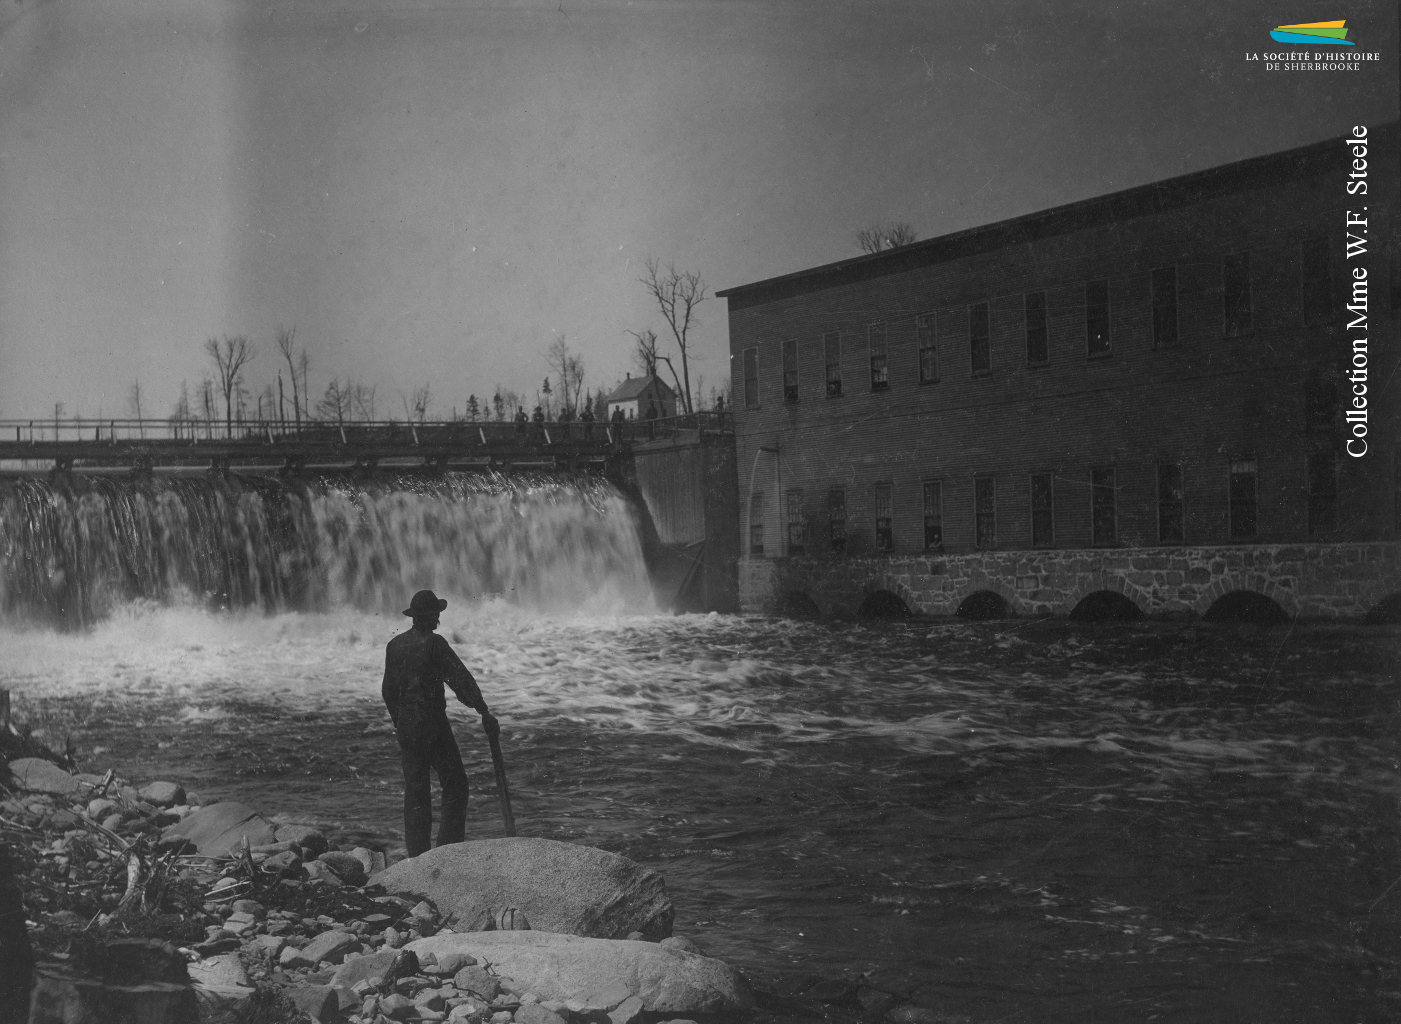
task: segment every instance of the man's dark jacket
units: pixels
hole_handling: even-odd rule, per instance
[[[435,632],[413,628],[392,638],[387,645],[385,671],[382,687],[383,698],[397,729],[401,715],[405,713],[418,722],[446,717],[445,683],[463,703],[484,714],[488,709],[473,677],[444,637]]]

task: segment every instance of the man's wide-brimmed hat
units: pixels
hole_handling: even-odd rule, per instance
[[[403,611],[403,615],[416,617],[439,613],[447,607],[447,600],[439,599],[432,590],[423,590],[416,593],[411,600],[409,608]]]

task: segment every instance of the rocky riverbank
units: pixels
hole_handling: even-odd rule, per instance
[[[0,827],[14,863],[36,961],[32,1024],[73,1019],[63,1007],[78,1002],[108,1006],[121,999],[138,1001],[151,1021],[306,1021],[377,1024],[400,1021],[544,1024],[640,1024],[743,1020],[885,1020],[906,1024],[947,1019],[917,1004],[918,996],[872,978],[808,978],[755,996],[740,973],[671,932],[672,908],[659,875],[613,853],[545,840],[484,840],[444,847],[407,861],[401,847],[342,843],[313,825],[267,816],[233,801],[205,803],[177,782],[153,781],[137,787],[114,773],[71,773],[46,757],[12,760],[0,807]]]

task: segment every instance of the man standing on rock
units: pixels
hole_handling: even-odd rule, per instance
[[[404,615],[413,617],[413,627],[388,642],[382,695],[391,716],[400,745],[405,786],[405,837],[408,856],[414,857],[430,849],[432,810],[429,771],[436,771],[442,790],[442,811],[437,846],[464,841],[468,785],[461,758],[446,712],[445,683],[463,704],[479,711],[484,729],[491,735],[500,731],[497,719],[491,715],[474,679],[445,638],[435,632],[447,602],[426,589],[415,594]]]

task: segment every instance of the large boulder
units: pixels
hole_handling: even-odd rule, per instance
[[[673,909],[661,875],[624,857],[594,848],[544,839],[500,838],[445,845],[394,865],[372,878],[391,892],[408,892],[428,897],[459,931],[482,931],[494,928],[497,916],[506,909],[522,911],[533,929],[588,937],[621,938],[635,931],[657,941],[671,934]]]
[[[51,761],[39,758],[19,758],[9,763],[9,768],[15,783],[23,790],[61,796],[67,796],[75,794],[84,787],[83,783]]]
[[[585,1014],[608,1012],[636,995],[645,1010],[660,1014],[732,1015],[754,1007],[754,1001],[746,982],[734,967],[714,959],[644,941],[599,939],[534,931],[494,932],[448,933],[418,940],[406,946],[419,956],[463,953],[489,965],[497,975],[511,978],[518,990],[531,992],[543,1002],[563,1001]]]
[[[223,802],[198,808],[180,821],[163,829],[162,840],[174,837],[184,838],[195,844],[200,854],[213,857],[226,856],[238,848],[244,836],[248,839],[250,847],[272,843],[275,827],[251,808],[235,802]]]

